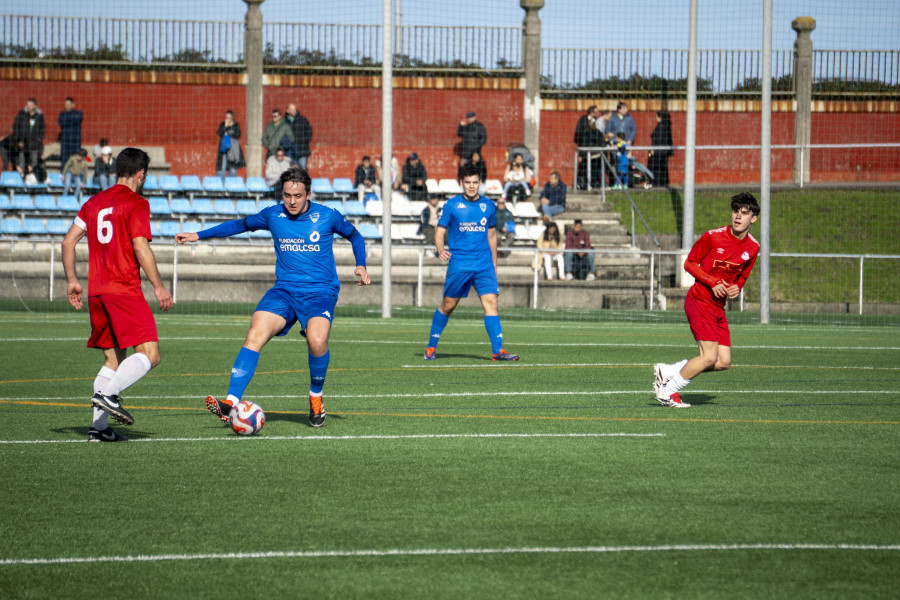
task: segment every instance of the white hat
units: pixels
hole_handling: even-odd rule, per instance
[[[109,146],[104,146],[101,151],[101,154],[112,154],[112,148]]]

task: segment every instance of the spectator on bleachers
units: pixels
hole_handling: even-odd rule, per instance
[[[515,230],[514,232],[515,219],[514,214],[508,208],[504,199],[500,197],[496,204],[496,226],[498,238],[498,257],[504,258],[510,254],[508,251],[504,252],[499,250],[499,248],[511,245],[515,238]],[[509,227],[512,222],[513,228]]]
[[[571,229],[565,235],[565,249],[575,251],[565,253],[564,257],[566,280],[581,279],[594,280],[594,254],[582,251],[592,249],[589,233],[583,229],[582,220],[576,218]]]
[[[564,212],[565,210],[567,190],[566,184],[560,179],[560,175],[556,170],[550,173],[549,181],[544,186],[540,196],[541,209],[543,213],[545,222],[551,221],[553,217]]]
[[[398,160],[392,155],[390,165],[390,170],[391,190],[398,190],[402,182],[402,171]],[[376,178],[379,182],[383,181],[384,177],[382,162],[383,157],[381,155],[375,164],[376,170]]]
[[[272,155],[266,160],[265,179],[268,186],[274,187],[278,182],[281,175],[291,167],[292,163],[291,159],[287,156],[283,147],[278,147]]]
[[[12,160],[15,168],[20,174],[24,178],[28,171],[33,165],[31,161],[32,154],[29,150],[27,140],[13,136],[11,137],[14,141]]]
[[[287,122],[283,119],[280,109],[273,109],[271,113],[271,121],[265,128],[262,138],[262,144],[267,150],[267,158],[275,154],[279,147],[285,149],[294,147],[294,137],[291,129]]]
[[[531,195],[531,190],[528,183],[533,176],[531,169],[524,164],[523,155],[515,152],[512,162],[507,165],[504,177],[504,185],[502,197],[508,200],[511,194],[521,194],[521,196],[526,197]]]
[[[13,123],[12,130],[15,137],[24,141],[27,148],[28,156],[27,162],[19,162],[23,175],[28,164],[35,166],[41,163],[43,147],[43,140],[45,136],[45,122],[43,113],[37,106],[35,98],[29,98],[24,108],[16,113]]]
[[[486,130],[483,124],[477,121],[477,117],[476,112],[470,110],[460,122],[457,129],[457,136],[461,138],[460,156],[463,161],[470,161],[474,153],[481,154],[483,145],[486,143]]]
[[[116,173],[116,164],[115,159],[112,155],[112,149],[109,145],[102,148],[100,158],[95,161],[94,170],[94,181],[98,184],[101,191],[109,188],[113,186],[117,180]]]
[[[553,264],[556,264],[558,278],[561,280],[566,280],[565,267],[565,262],[563,256],[564,243],[561,237],[557,224],[551,221],[547,223],[546,227],[542,235],[538,238],[536,246],[544,251],[534,258],[532,266],[535,270],[539,269],[542,263],[544,269],[546,280],[553,280]]]
[[[289,125],[292,132],[294,142],[293,147],[293,152],[288,155],[302,168],[306,169],[308,158],[310,155],[310,143],[313,132],[308,119],[298,112],[295,104],[289,104],[286,111],[285,120]]]
[[[45,169],[41,164],[34,166],[28,164],[26,173],[24,177],[24,181],[26,185],[33,186],[46,183],[47,178],[47,174]]]
[[[670,149],[663,150],[650,150],[648,153],[648,165],[649,169],[653,175],[653,185],[660,187],[668,187],[669,183],[668,164],[669,158],[674,152]],[[657,147],[662,146],[673,146],[670,116],[668,112],[660,111],[656,113],[657,125],[651,133],[651,146]]]
[[[106,138],[101,138],[98,143],[94,146],[93,151],[93,160],[96,161],[101,157],[103,148],[109,145]]]
[[[7,135],[0,138],[0,165],[2,165],[2,171],[6,171],[10,169],[14,154],[15,154],[15,147],[16,143],[15,138],[11,135]]]
[[[367,192],[375,193],[379,200],[381,192],[375,166],[371,164],[370,156],[366,155],[362,157],[362,162],[357,167],[355,173],[354,186],[356,187],[359,201],[362,202]]]
[[[595,129],[599,135],[601,146],[603,142],[608,141],[607,132],[612,116],[612,111],[607,109],[605,110],[599,111],[599,115],[595,118],[594,125]]]
[[[430,197],[426,206],[423,210],[420,216],[420,220],[421,224],[420,231],[424,236],[426,245],[433,246],[435,242],[435,231],[440,215],[439,197],[435,195]],[[426,253],[432,257],[437,257],[436,251],[429,249]]]
[[[76,198],[80,201],[83,186],[85,181],[88,168],[88,164],[85,160],[87,153],[86,149],[80,148],[76,153],[70,156],[63,169],[64,185],[64,190],[63,195],[69,195],[70,187],[74,187]]]
[[[60,128],[59,138],[60,146],[60,164],[65,165],[71,155],[75,154],[81,146],[82,138],[81,131],[81,127],[83,119],[83,113],[75,108],[75,103],[72,97],[67,97],[64,102],[64,110],[59,113],[58,118],[58,124]]]
[[[574,141],[577,147],[594,147],[603,145],[603,135],[596,127],[596,122],[600,113],[596,105],[591,105],[577,121],[574,136]],[[587,189],[587,163],[591,161],[591,171],[592,185],[599,181],[600,165],[600,159],[587,152],[578,153],[576,179],[577,187],[581,189]]]
[[[427,178],[427,171],[416,153],[411,153],[403,166],[401,188],[406,194],[409,200],[428,200],[428,193],[426,185]]]
[[[238,168],[245,166],[243,154],[239,141],[241,134],[241,129],[239,123],[235,121],[233,111],[229,110],[225,113],[224,120],[218,125],[217,134],[220,139],[217,152],[216,169],[217,175],[223,179],[228,175],[236,176]]]
[[[606,134],[609,139],[620,132],[624,133],[624,137],[625,143],[629,146],[633,146],[636,136],[637,131],[635,122],[633,118],[628,112],[628,108],[625,102],[618,102],[615,113],[611,117],[610,122],[606,129]]]

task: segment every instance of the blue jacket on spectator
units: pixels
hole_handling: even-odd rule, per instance
[[[619,116],[616,112],[613,112],[606,131],[606,135],[614,138],[617,133],[622,132],[625,134],[625,140],[629,143],[633,144],[636,137],[636,125],[632,116],[628,113],[623,117]]]
[[[541,198],[547,198],[551,207],[557,205],[565,207],[566,202],[567,188],[565,183],[560,180],[558,184],[554,186],[548,182],[543,188],[541,195]]]

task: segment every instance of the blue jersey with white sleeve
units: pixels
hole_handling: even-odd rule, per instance
[[[310,202],[308,210],[298,216],[291,216],[282,203],[266,208],[254,215],[225,223],[198,233],[199,238],[222,237],[248,231],[265,229],[271,232],[276,256],[276,287],[298,287],[306,291],[336,292],[340,289],[333,249],[334,233],[338,234],[351,241],[357,266],[365,266],[365,252],[364,241],[353,225],[337,211],[321,204]]]
[[[482,196],[472,201],[466,200],[462,194],[448,200],[443,207],[437,226],[446,228],[448,233],[447,242],[451,256],[447,270],[477,271],[489,268],[493,271],[493,260],[490,245],[488,241],[488,229],[496,227],[496,207],[493,201]]]

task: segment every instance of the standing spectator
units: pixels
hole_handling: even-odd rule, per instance
[[[496,216],[498,243],[498,257],[505,258],[511,253],[507,251],[503,252],[499,250],[500,247],[505,247],[511,245],[515,238],[515,215],[508,209],[505,199],[499,198],[496,204]]]
[[[162,311],[167,311],[173,307],[173,298],[163,285],[149,241],[152,240],[149,203],[139,195],[149,164],[149,155],[137,148],[126,148],[119,155],[117,161],[117,186],[96,195],[82,206],[62,243],[63,264],[67,280],[67,298],[76,311],[83,307],[82,288],[76,273],[76,244],[87,236],[89,266],[88,279],[88,300],[92,332],[87,347],[102,349],[105,360],[93,383],[93,422],[88,434],[89,442],[117,442],[128,441],[108,427],[108,414],[124,425],[132,425],[135,419],[122,407],[119,394],[143,377],[161,361],[155,320],[141,290],[140,268],[144,271]],[[126,358],[128,347],[134,347],[134,353]],[[76,155],[87,152],[81,148]]]
[[[483,124],[477,121],[477,117],[476,112],[472,111],[467,113],[465,118],[460,121],[457,130],[457,136],[462,138],[460,155],[463,161],[470,161],[474,152],[481,154],[483,145],[486,143],[486,130]]]
[[[616,134],[617,138],[616,144],[617,150],[617,174],[618,180],[613,189],[628,189],[628,172],[630,164],[628,149],[625,139],[625,133],[620,131]]]
[[[367,192],[375,193],[379,200],[381,192],[375,166],[371,164],[370,156],[366,155],[362,157],[362,163],[356,167],[354,185],[356,187],[359,201],[362,202]]]
[[[20,162],[21,171],[25,170],[28,163],[34,166],[40,165],[43,148],[43,140],[45,136],[45,122],[44,117],[34,98],[29,98],[24,108],[16,114],[12,128],[14,137],[24,141],[28,153],[27,162]]]
[[[433,246],[435,242],[435,232],[440,215],[439,196],[433,196],[429,198],[428,203],[420,215],[421,223],[420,232],[424,235],[426,245]],[[437,257],[437,253],[430,249],[426,252],[432,257]]]
[[[312,128],[307,118],[300,114],[294,104],[289,104],[287,108],[285,118],[292,132],[294,142],[293,151],[291,158],[300,166],[304,169],[306,169],[308,158],[310,155],[310,143],[312,135]]]
[[[606,131],[607,138],[611,138],[620,132],[624,133],[624,137],[625,143],[629,146],[633,146],[637,134],[636,125],[633,118],[629,113],[627,105],[622,101],[617,104],[616,112],[612,116]]]
[[[283,119],[280,109],[274,109],[271,113],[271,121],[265,128],[262,138],[262,144],[267,150],[267,158],[275,154],[280,146],[287,154],[287,150],[293,148],[294,137],[291,129],[287,122]]]
[[[531,192],[528,182],[533,176],[532,172],[524,163],[524,159],[520,153],[516,153],[513,157],[513,161],[507,165],[504,177],[504,186],[502,194],[502,198],[509,199],[509,194],[520,192],[525,197],[530,196]]]
[[[80,199],[89,164],[84,160],[88,152],[81,147],[74,155],[70,156],[63,169],[64,183],[64,190],[63,195],[69,195],[70,187],[74,185],[76,198]]]
[[[269,156],[266,162],[265,176],[266,182],[269,187],[274,187],[279,181],[282,173],[286,172],[292,165],[291,159],[287,156],[283,147],[278,147],[273,155]]]
[[[553,263],[556,263],[558,277],[561,281],[566,279],[563,254],[564,244],[559,231],[557,224],[551,221],[547,223],[545,230],[542,235],[537,241],[537,247],[545,251],[536,256],[533,265],[534,270],[539,270],[542,262],[547,280],[553,280]]]
[[[609,109],[600,111],[599,116],[595,119],[594,126],[599,136],[601,144],[604,142],[608,141],[607,132],[612,116],[612,111],[608,110]]]
[[[662,187],[668,187],[669,183],[668,164],[669,158],[674,152],[670,149],[653,149],[648,152],[648,166],[653,176],[653,181],[654,185]],[[671,128],[670,116],[668,112],[660,111],[656,113],[657,124],[651,134],[651,146],[657,147],[662,146],[672,146],[673,142]]]
[[[560,174],[556,171],[552,171],[549,180],[544,186],[540,198],[541,207],[545,221],[551,221],[553,217],[565,211],[567,188],[565,183],[561,181]]]
[[[83,119],[83,113],[75,108],[75,101],[70,97],[66,97],[64,104],[64,110],[58,114],[58,124],[60,128],[59,138],[60,144],[60,164],[65,165],[69,157],[77,152],[81,145],[82,140],[81,131],[81,126]]]
[[[416,153],[411,153],[407,159],[403,167],[401,188],[407,195],[410,200],[428,200],[428,193],[426,185],[427,177],[427,171]]]
[[[217,175],[224,179],[226,175],[236,176],[238,168],[245,166],[243,154],[240,145],[241,129],[239,123],[235,121],[233,111],[227,110],[224,116],[224,120],[218,126],[217,134],[220,139],[217,155],[216,166]]]
[[[583,225],[581,219],[575,219],[573,226],[566,234],[565,249],[574,251],[572,252],[566,252],[564,257],[566,276],[566,280],[581,279],[581,268],[577,274],[574,268],[576,259],[579,267],[586,267],[587,274],[585,278],[589,281],[595,280],[594,269],[594,253],[583,252],[592,248],[589,233],[583,229]]]
[[[596,123],[600,114],[596,105],[591,105],[577,121],[574,136],[574,141],[577,147],[594,147],[603,145],[603,134],[597,130]],[[580,152],[578,158],[576,183],[578,188],[587,190],[587,165],[590,160],[591,172],[591,184],[595,185],[599,180],[600,166],[599,154],[596,158],[588,152]]]
[[[94,168],[94,180],[99,186],[101,191],[112,187],[116,180],[116,164],[115,159],[112,155],[112,148],[106,145],[101,151],[101,155],[99,159],[95,161]]]

